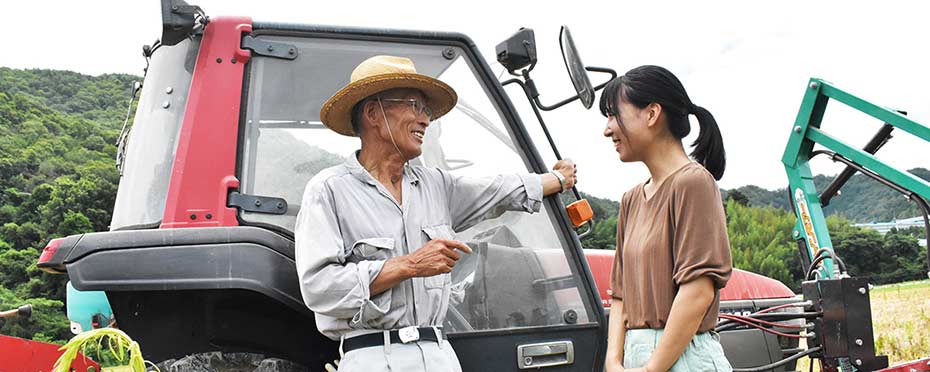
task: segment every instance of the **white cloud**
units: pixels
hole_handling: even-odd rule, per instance
[[[922,2],[776,2],[761,4],[754,2],[586,2],[557,7],[548,3],[458,1],[447,3],[432,1],[372,2],[354,1],[316,2],[191,0],[212,15],[249,15],[256,20],[463,32],[472,38],[486,58],[493,58],[495,45],[521,27],[535,27],[541,60],[534,74],[544,102],[553,102],[570,94],[572,90],[558,52],[558,26],[568,24],[586,64],[616,68],[620,73],[641,64],[660,64],[678,74],[695,102],[713,112],[721,126],[728,152],[728,170],[720,186],[729,188],[752,183],[773,189],[787,183],[780,160],[808,78],[815,75],[876,103],[906,109],[914,120],[930,125],[930,73],[926,70],[930,62],[926,40],[930,27],[925,18],[929,6]],[[66,69],[94,75],[113,72],[142,74],[141,45],[150,43],[161,34],[158,1],[108,1],[92,2],[54,1],[22,1],[5,4],[0,20],[7,31],[0,41],[0,65],[9,67]],[[642,165],[620,164],[608,141],[601,137],[604,120],[595,110],[583,111],[577,103],[545,115],[563,153],[579,163],[582,190],[616,199],[625,190],[649,176]],[[881,123],[830,107],[823,126],[860,147]],[[880,157],[902,168],[930,165],[926,155],[927,143],[901,134],[882,150]],[[552,158],[519,91],[508,89],[544,156]],[[818,166],[815,172],[834,173],[839,167]],[[602,75],[592,75],[593,82],[601,81]]]

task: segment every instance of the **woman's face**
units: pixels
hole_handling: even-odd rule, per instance
[[[649,107],[641,109],[624,101],[622,97],[618,101],[619,116],[609,116],[606,127],[603,134],[612,140],[621,160],[625,162],[642,161],[641,155],[644,148],[651,140],[649,117]]]

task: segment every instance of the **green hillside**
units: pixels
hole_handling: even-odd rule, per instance
[[[856,174],[842,187],[840,196],[834,197],[824,211],[828,215],[841,215],[854,222],[880,222],[919,216],[920,212],[916,204],[904,198],[903,195],[861,174]],[[790,210],[787,197],[787,187],[772,191],[750,185],[734,189],[747,197],[751,206],[770,206],[783,209]],[[816,175],[813,180],[819,190],[823,189],[833,180],[833,176]],[[930,181],[930,170],[922,168],[916,168],[907,171],[925,180]]]
[[[34,318],[26,320],[8,320],[0,324],[0,334],[28,337],[52,341],[66,340],[71,337],[63,307],[65,275],[48,275],[34,267],[39,253],[49,239],[84,232],[107,230],[119,176],[114,165],[115,143],[124,117],[131,82],[140,78],[127,75],[105,75],[93,77],[71,72],[44,70],[17,70],[0,67],[0,309],[6,310],[29,302],[35,306]]]

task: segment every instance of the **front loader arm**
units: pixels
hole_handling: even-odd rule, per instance
[[[925,223],[929,212],[926,201],[930,196],[930,184],[914,175],[897,169],[877,159],[873,154],[888,138],[893,129],[903,130],[925,141],[930,142],[930,128],[906,117],[900,112],[878,106],[844,91],[821,79],[812,78],[809,83],[782,159],[789,181],[789,193],[798,220],[793,233],[793,238],[802,243],[802,261],[808,264],[816,260],[818,255],[832,252],[832,244],[822,207],[834,195],[818,195],[809,166],[810,158],[819,155],[829,155],[834,161],[845,163],[847,167],[860,172],[904,194],[919,205],[925,214]],[[820,128],[826,106],[831,99],[884,122],[885,126],[865,149],[859,149],[845,143]],[[834,266],[834,257],[823,258],[822,277],[829,278],[836,277],[839,271]],[[838,190],[841,184],[832,185],[827,190]],[[814,151],[815,143],[827,149]]]
[[[809,83],[782,159],[789,181],[788,192],[797,220],[792,236],[797,242],[806,274],[802,286],[807,313],[812,314],[805,333],[810,356],[823,360],[823,371],[870,371],[881,370],[888,365],[887,357],[875,355],[869,295],[870,287],[866,278],[853,278],[846,274],[845,265],[834,250],[823,209],[853,173],[859,172],[899,192],[917,204],[923,212],[926,233],[930,235],[930,206],[926,201],[930,196],[930,184],[914,175],[897,169],[877,159],[873,154],[890,139],[893,129],[902,130],[930,143],[930,128],[907,118],[902,112],[880,107],[837,88],[822,79],[811,79]],[[826,107],[831,99],[886,123],[862,150],[848,144],[821,129],[821,124]],[[827,155],[832,161],[846,164],[846,169],[818,195],[808,161],[817,155]],[[927,263],[930,268],[930,250],[927,251]]]

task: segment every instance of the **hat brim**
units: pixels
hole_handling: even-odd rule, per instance
[[[455,105],[457,101],[457,94],[450,86],[437,79],[425,75],[406,73],[388,73],[362,79],[349,84],[341,89],[322,105],[320,112],[320,119],[325,126],[338,133],[348,136],[357,136],[352,127],[351,120],[352,110],[357,103],[364,99],[377,93],[392,89],[403,88],[417,89],[425,95],[433,114],[431,119],[435,120],[449,112]]]

